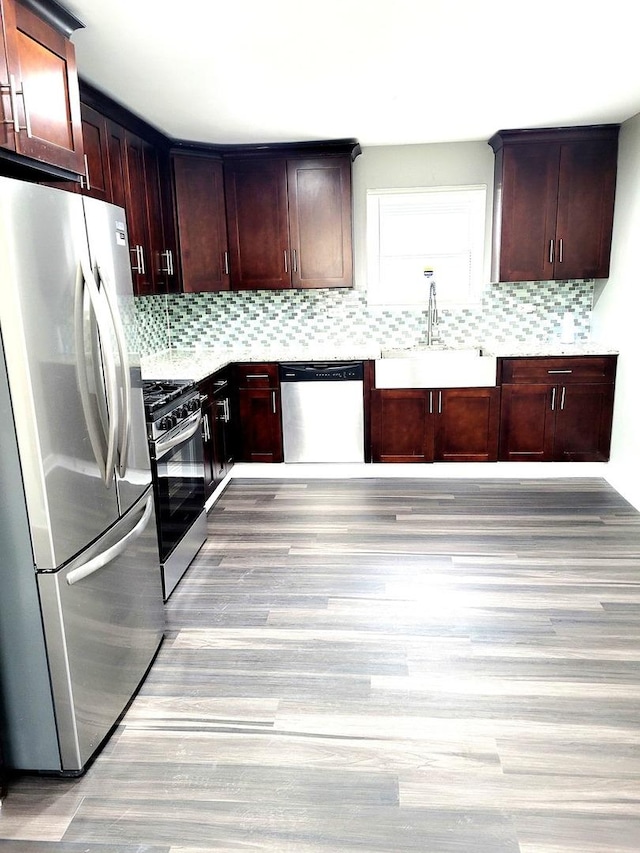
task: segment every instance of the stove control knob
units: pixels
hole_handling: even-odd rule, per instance
[[[160,430],[166,431],[170,429],[174,426],[176,422],[174,418],[170,415],[163,417],[160,421],[158,425]]]
[[[188,412],[188,411],[187,407],[183,405],[178,407],[174,410],[174,413],[177,419],[183,418],[187,416]]]

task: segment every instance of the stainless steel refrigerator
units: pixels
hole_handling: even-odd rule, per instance
[[[164,623],[161,581],[148,449],[139,368],[129,365],[123,319],[133,311],[129,250],[123,209],[51,188],[0,177],[0,486],[0,711],[5,759],[13,768],[68,774],[81,773],[133,697],[161,642]]]

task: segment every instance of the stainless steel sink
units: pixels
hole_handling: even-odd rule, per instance
[[[375,361],[376,388],[437,388],[494,386],[496,382],[496,357],[483,354],[481,349],[438,349],[422,348],[384,350],[381,358]]]

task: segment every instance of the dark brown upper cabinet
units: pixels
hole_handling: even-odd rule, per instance
[[[609,269],[617,161],[618,125],[604,125],[569,129],[521,130],[500,131],[489,140],[495,156],[492,281],[562,280],[608,277]]]
[[[78,84],[74,47],[69,40],[72,32],[82,26],[80,22],[55,3],[44,0],[0,0],[0,146],[17,165],[36,168],[60,177],[70,177],[74,174],[83,174],[85,170]]]
[[[179,255],[182,278],[182,288],[184,292],[210,292],[230,290],[229,261],[222,161],[218,157],[173,153],[172,162],[175,197],[175,209],[178,237]]]
[[[352,253],[351,170],[352,155],[348,154],[329,154],[325,156],[241,157],[224,157],[224,174],[231,277],[231,287],[238,290],[351,287],[353,283]]]
[[[83,103],[81,109],[85,167],[84,174],[81,180],[81,191],[86,195],[109,202],[113,200],[110,165],[109,160],[109,131],[107,118]]]

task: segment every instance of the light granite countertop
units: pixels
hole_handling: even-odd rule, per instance
[[[188,379],[199,381],[229,364],[236,362],[283,362],[306,361],[310,362],[367,360],[381,357],[379,345],[374,344],[349,347],[317,346],[301,349],[274,348],[230,349],[224,350],[206,349],[184,350],[165,350],[152,355],[144,356],[140,359],[142,376],[146,379]]]
[[[313,345],[307,348],[298,347],[290,349],[279,347],[259,349],[177,349],[165,350],[142,357],[140,361],[142,376],[146,379],[168,380],[183,379],[199,381],[231,363],[237,362],[342,361],[380,359],[382,350],[378,343],[341,347]],[[543,357],[617,354],[618,350],[601,344],[589,343],[563,344],[559,342],[500,342],[488,341],[480,347],[484,354],[500,357]],[[407,357],[411,356],[411,350],[407,350]]]

